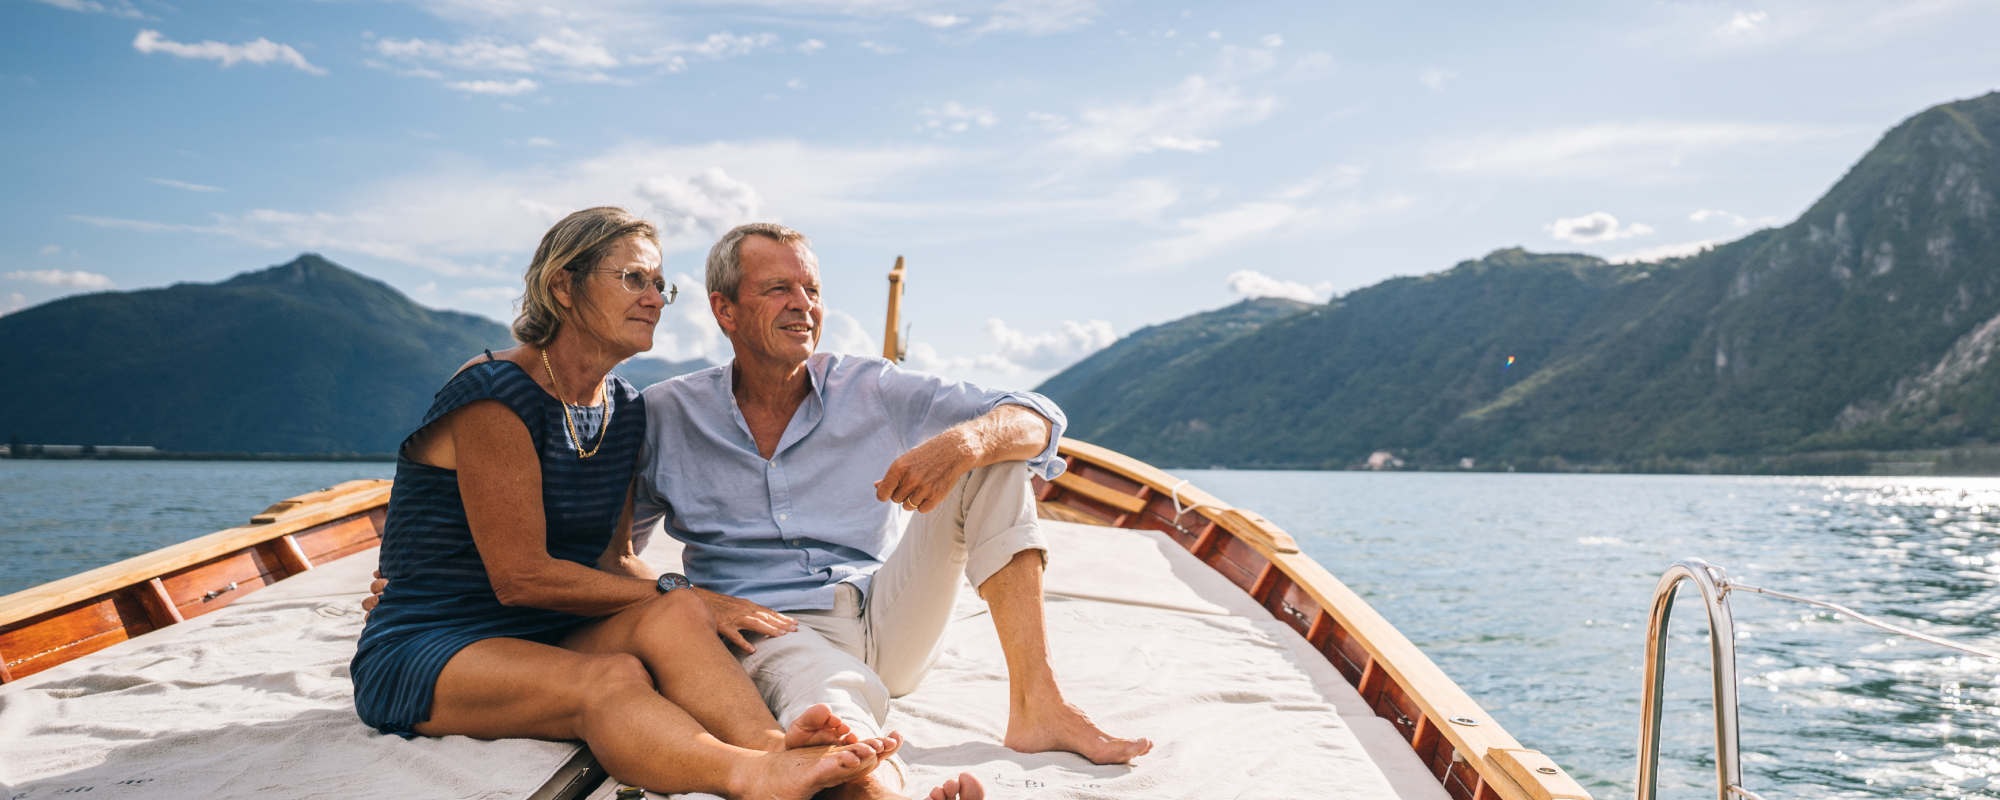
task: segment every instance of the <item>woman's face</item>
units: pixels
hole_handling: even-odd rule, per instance
[[[600,340],[615,350],[623,351],[621,359],[653,348],[654,332],[666,301],[651,283],[660,278],[661,257],[657,247],[645,237],[627,237],[616,242],[584,283],[588,296],[588,302],[578,302],[567,296],[567,280],[558,280],[556,287],[558,298],[575,314],[572,318],[579,332]],[[644,278],[642,291],[636,293],[626,290],[621,272],[638,272]]]

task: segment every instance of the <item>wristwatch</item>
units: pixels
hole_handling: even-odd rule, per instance
[[[658,591],[663,594],[672,592],[677,589],[692,588],[692,583],[681,573],[668,572],[659,576],[657,584]]]

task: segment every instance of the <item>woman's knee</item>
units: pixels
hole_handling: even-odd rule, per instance
[[[669,627],[711,631],[715,630],[715,619],[706,602],[693,591],[685,589],[661,595],[647,602],[643,609],[647,623],[645,627],[651,629],[663,626]]]

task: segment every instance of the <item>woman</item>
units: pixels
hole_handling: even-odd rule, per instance
[[[545,235],[526,274],[526,290],[513,331],[521,346],[475,358],[443,387],[420,427],[401,447],[381,553],[385,587],[365,626],[352,667],[357,709],[365,722],[387,734],[583,740],[618,780],[662,792],[699,791],[745,798],[802,798],[867,773],[901,744],[898,738],[859,741],[822,706],[782,731],[717,632],[743,630],[776,635],[795,627],[789,619],[747,601],[701,593],[676,574],[654,580],[632,550],[630,487],[645,429],[642,397],[610,368],[650,346],[665,299],[656,229],[618,208],[593,208],[567,216]]]

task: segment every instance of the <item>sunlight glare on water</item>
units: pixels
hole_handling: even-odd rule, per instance
[[[1658,575],[1677,558],[1701,557],[1743,582],[1843,604],[1886,621],[1988,648],[1999,648],[2000,480],[1986,479],[1184,471],[1176,474],[1233,504],[1257,510],[1295,535],[1306,552],[1355,589],[1416,643],[1525,745],[1549,753],[1598,798],[1632,798],[1646,617]],[[1746,786],[1770,798],[2000,797],[2000,664],[1908,640],[1814,608],[1740,593],[1730,600],[1736,618]],[[1713,798],[1715,786],[1706,621],[1693,594],[1683,594],[1671,638],[1661,798]]]

